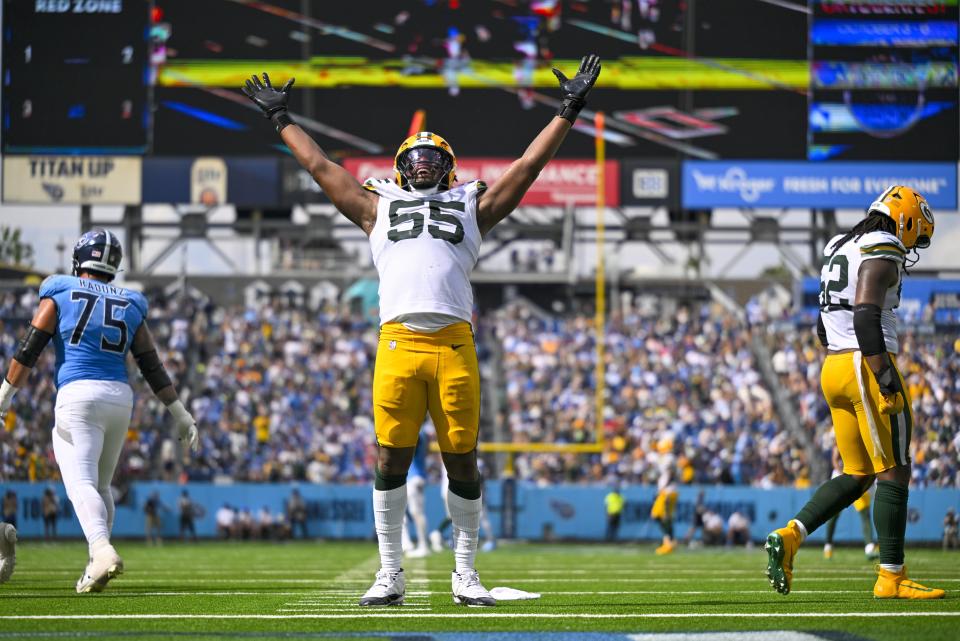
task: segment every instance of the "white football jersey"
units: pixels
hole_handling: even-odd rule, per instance
[[[900,301],[900,292],[906,249],[896,236],[886,232],[877,231],[868,233],[857,239],[852,239],[834,251],[833,246],[842,236],[837,236],[831,239],[824,248],[819,301],[821,314],[826,331],[829,350],[859,349],[853,322],[853,309],[857,287],[859,268],[864,261],[875,259],[891,260],[897,264],[899,277],[896,283],[887,290],[881,313],[881,324],[887,351],[896,354],[899,349],[895,310]]]
[[[474,298],[469,276],[478,259],[481,236],[477,221],[477,199],[486,187],[481,181],[475,181],[427,196],[404,190],[389,180],[368,179],[363,186],[379,195],[376,223],[369,237],[374,262],[379,275],[380,320],[381,324],[412,315],[444,315],[471,322]]]

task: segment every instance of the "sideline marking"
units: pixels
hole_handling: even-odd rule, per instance
[[[297,614],[285,615],[263,614],[152,614],[16,615],[0,615],[0,620],[117,620],[198,619],[221,620],[231,619],[270,620],[301,619],[355,619],[374,618],[469,619],[492,618],[581,619],[649,619],[672,618],[823,618],[830,617],[853,618],[871,618],[880,617],[897,618],[920,617],[960,617],[960,612],[854,612],[724,613],[626,613],[622,614],[602,613],[578,613],[570,614],[548,613],[521,613],[517,612],[476,614],[440,613],[408,613],[398,612],[384,613],[378,612],[351,614]]]

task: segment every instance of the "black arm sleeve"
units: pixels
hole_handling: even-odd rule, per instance
[[[819,341],[823,347],[828,347],[829,344],[826,331],[825,326],[823,322],[822,313],[819,313],[817,321],[817,334]]]
[[[33,368],[40,354],[51,339],[53,335],[36,327],[31,324],[26,335],[21,341],[15,354],[14,359],[26,367]]]
[[[853,307],[853,323],[860,350],[864,356],[872,356],[886,353],[886,347],[881,324],[881,310],[879,306],[872,304],[860,304]]]
[[[133,355],[141,372],[155,394],[166,387],[173,384],[163,365],[155,349]]]

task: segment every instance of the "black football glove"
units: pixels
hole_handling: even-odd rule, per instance
[[[271,119],[275,126],[278,133],[286,126],[293,123],[287,111],[287,104],[290,90],[296,80],[292,78],[278,91],[273,87],[267,73],[263,73],[263,83],[256,74],[246,81],[245,86],[241,87],[242,91],[263,111],[265,117]]]
[[[574,124],[579,113],[586,103],[586,97],[598,78],[601,68],[600,59],[596,54],[583,57],[577,73],[572,79],[568,79],[562,72],[555,68],[551,69],[559,82],[563,97],[563,103],[557,115]]]

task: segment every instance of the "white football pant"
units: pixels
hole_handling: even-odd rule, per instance
[[[55,455],[67,493],[89,545],[101,539],[109,539],[114,517],[114,505],[110,484],[130,425],[133,402],[133,394],[129,384],[113,381],[80,380],[69,383],[58,392],[55,413],[53,441]]]
[[[423,548],[427,547],[427,523],[425,511],[425,488],[426,482],[423,477],[413,476],[408,479],[407,485],[407,497],[408,495],[407,507],[414,525],[418,547]]]

